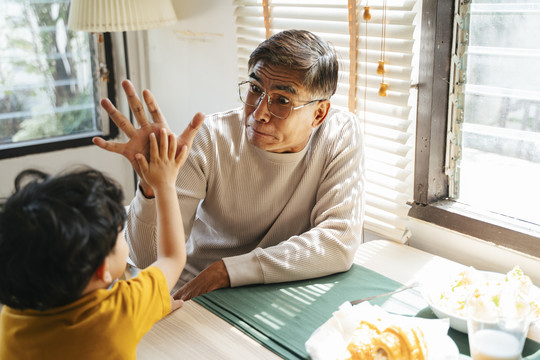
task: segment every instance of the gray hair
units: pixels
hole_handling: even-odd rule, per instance
[[[286,30],[273,35],[269,38],[261,43],[252,53],[249,58],[248,67],[250,71],[257,63],[261,61],[268,65],[273,66],[285,67],[303,74],[303,79],[302,83],[309,93],[319,99],[328,99],[335,93],[337,86],[339,65],[335,51],[330,44],[316,35],[308,31],[302,30]]]

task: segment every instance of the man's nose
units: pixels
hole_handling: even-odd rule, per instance
[[[256,120],[258,121],[265,122],[265,123],[269,121],[271,116],[271,115],[268,108],[268,98],[269,100],[268,94],[264,93],[258,98],[258,103],[253,114]]]

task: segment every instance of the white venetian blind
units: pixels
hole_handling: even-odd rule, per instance
[[[365,228],[379,235],[398,241],[406,241],[408,236],[407,223],[408,201],[412,200],[413,172],[414,127],[416,91],[410,89],[414,79],[413,68],[416,59],[413,55],[415,29],[419,5],[416,0],[386,0],[385,81],[388,85],[387,97],[378,96],[381,77],[376,71],[381,54],[381,43],[383,11],[383,1],[369,2],[371,18],[366,24],[362,17],[365,1],[330,0],[235,0],[239,74],[240,80],[245,80],[248,74],[247,63],[250,54],[266,36],[287,29],[303,29],[311,31],[328,41],[336,48],[340,62],[340,76],[336,94],[331,99],[334,106],[354,111],[363,123],[366,148],[366,201]],[[356,66],[350,66],[350,59],[356,60]],[[356,85],[356,89],[351,89],[349,84]]]

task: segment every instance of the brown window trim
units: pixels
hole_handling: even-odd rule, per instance
[[[445,173],[446,142],[450,64],[452,45],[454,2],[443,0],[434,1],[423,0],[422,21],[421,49],[418,94],[418,107],[416,137],[414,200],[408,216],[424,221],[501,246],[540,258],[540,226],[493,213],[481,212],[474,208],[448,199],[448,179]]]

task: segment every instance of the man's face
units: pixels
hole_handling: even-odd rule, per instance
[[[301,151],[307,143],[313,128],[319,126],[326,114],[327,106],[323,106],[325,110],[321,111],[321,104],[328,101],[315,102],[296,110],[292,110],[286,119],[280,119],[269,112],[267,104],[267,95],[255,106],[244,105],[245,124],[247,138],[251,144],[261,149],[271,152],[280,153]],[[299,73],[281,67],[269,66],[259,62],[253,67],[249,80],[264,92],[277,93],[291,100],[294,107],[302,105],[307,101],[313,100],[302,85]]]

